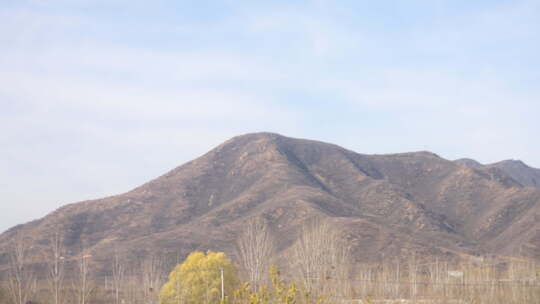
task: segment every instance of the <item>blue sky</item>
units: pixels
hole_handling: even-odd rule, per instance
[[[540,108],[540,1],[442,1],[237,1],[3,0],[0,9],[0,230],[44,215],[67,203],[124,192],[200,155],[234,135],[266,130],[290,136],[329,141],[361,153],[386,153],[429,150],[449,159],[470,157],[485,163],[514,158],[540,168],[539,118]]]

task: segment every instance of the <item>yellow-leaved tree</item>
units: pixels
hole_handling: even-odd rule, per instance
[[[216,252],[208,251],[207,254],[200,252],[194,252],[190,254],[182,264],[177,265],[173,271],[169,274],[169,280],[162,288],[160,294],[160,304],[209,304],[220,303],[222,294],[222,279],[221,275],[223,269],[223,280],[224,294],[229,295],[239,283],[236,271],[232,263],[223,252]]]

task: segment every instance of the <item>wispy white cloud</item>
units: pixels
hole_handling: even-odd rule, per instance
[[[453,13],[444,15],[445,1],[395,4],[423,17],[433,12],[423,10],[437,6],[437,18],[422,18],[417,22],[405,12],[399,12],[406,21],[380,19],[376,11],[395,13],[396,7],[352,2],[345,5],[361,6],[347,10],[331,2],[319,1],[303,4],[282,3],[224,2],[227,14],[182,4],[173,8],[173,3],[160,2],[151,7],[140,1],[126,9],[128,13],[144,17],[141,24],[121,18],[120,12],[126,1],[32,1],[0,8],[0,129],[0,182],[0,198],[9,203],[0,205],[0,214],[11,214],[0,229],[43,214],[61,204],[125,191],[203,153],[231,136],[247,132],[268,130],[298,137],[310,137],[334,142],[363,153],[381,153],[428,149],[450,158],[471,157],[487,162],[508,158],[521,158],[533,165],[540,166],[540,145],[531,141],[540,127],[535,115],[540,109],[540,93],[534,81],[539,74],[524,65],[537,66],[539,5],[533,1],[521,1],[497,5],[454,8]]]

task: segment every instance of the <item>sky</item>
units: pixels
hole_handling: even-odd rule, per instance
[[[43,216],[65,204],[123,193],[199,156],[235,135],[264,131],[334,143],[360,153],[391,153],[428,150],[448,159],[468,157],[487,164],[506,159],[519,159],[534,167],[540,167],[540,55],[540,2],[536,0],[490,1],[441,0],[349,1],[252,1],[26,0],[1,0],[0,5],[0,231]]]

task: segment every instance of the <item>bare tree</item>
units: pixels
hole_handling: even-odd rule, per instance
[[[143,290],[144,304],[152,304],[157,303],[159,294],[159,290],[160,286],[164,283],[164,279],[166,275],[163,258],[155,254],[151,254],[144,259],[141,264],[141,281]]]
[[[113,287],[115,299],[115,304],[119,304],[120,302],[120,294],[122,290],[122,288],[125,282],[124,283],[125,270],[124,265],[119,256],[118,252],[115,249],[115,254],[112,267],[112,273]]]
[[[264,277],[270,266],[270,260],[275,250],[275,241],[268,225],[263,219],[257,218],[252,218],[247,224],[237,243],[238,253],[241,265],[246,272],[250,282],[256,291],[262,283]]]
[[[16,304],[25,304],[30,298],[34,291],[35,285],[35,279],[34,275],[29,268],[27,264],[28,262],[28,245],[24,235],[20,234],[15,240],[9,257],[10,269],[8,282],[8,286],[12,302]]]
[[[413,254],[413,255],[409,257],[408,264],[408,279],[410,283],[410,295],[412,299],[416,299],[418,292],[418,277],[419,265],[416,256],[416,254]]]
[[[48,280],[50,291],[52,294],[53,304],[59,304],[63,303],[62,289],[63,287],[65,273],[64,268],[64,249],[62,245],[62,238],[59,232],[57,230],[51,238],[48,261],[49,261],[48,268]]]
[[[76,294],[77,304],[84,304],[88,303],[89,298],[92,292],[93,292],[93,288],[92,283],[89,278],[89,260],[92,256],[88,254],[85,254],[83,249],[81,256],[77,261],[76,269],[77,271],[77,276],[74,282],[74,289]]]
[[[313,296],[324,293],[330,293],[335,296],[343,297],[348,290],[347,281],[349,274],[350,262],[349,251],[343,244],[340,238],[339,231],[331,227],[328,222],[323,222],[319,220],[313,220],[302,228],[302,232],[299,239],[293,247],[294,265],[293,267],[302,281],[307,292]]]
[[[142,289],[141,283],[139,279],[136,275],[130,275],[126,273],[126,274],[123,280],[122,294],[121,303],[127,303],[131,304],[140,303],[146,303],[144,297],[144,293]]]
[[[0,303],[3,303],[8,301],[7,298],[7,293],[6,295],[3,283],[0,282]]]

